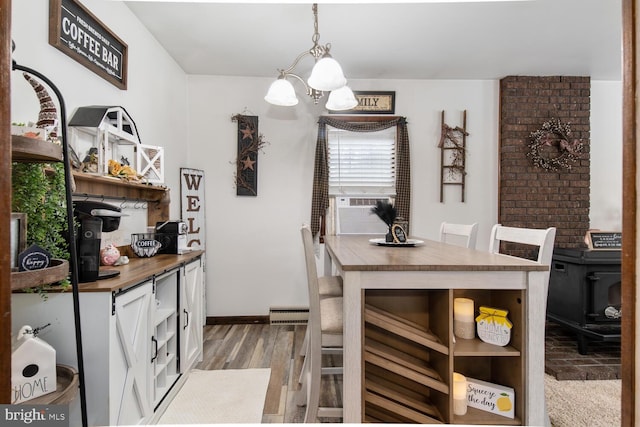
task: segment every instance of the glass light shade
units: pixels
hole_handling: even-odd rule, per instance
[[[345,86],[330,92],[326,105],[326,108],[329,110],[336,111],[347,110],[355,108],[359,104],[354,94],[350,88],[345,85]]]
[[[293,85],[288,81],[282,78],[280,78],[273,82],[270,87],[267,94],[264,99],[271,104],[281,106],[293,106],[298,104],[298,102]]]
[[[339,64],[336,60],[329,56],[325,56],[318,61],[314,66],[307,82],[309,86],[317,90],[324,91],[331,91],[344,87],[347,81]]]

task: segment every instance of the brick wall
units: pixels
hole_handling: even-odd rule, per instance
[[[499,204],[498,221],[503,225],[519,227],[544,228],[553,226],[557,228],[555,246],[565,248],[584,247],[584,235],[589,227],[590,161],[589,135],[590,129],[590,77],[553,76],[549,77],[509,76],[500,81],[500,97]],[[528,156],[530,139],[529,135],[540,128],[542,124],[552,118],[560,119],[564,123],[570,123],[571,137],[582,140],[584,145],[579,158],[572,166],[571,170],[549,171],[534,165]],[[515,255],[530,257],[534,255],[531,249],[511,246],[504,249]]]

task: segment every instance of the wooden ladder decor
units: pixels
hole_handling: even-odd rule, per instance
[[[449,126],[445,123],[445,112],[441,111],[441,137],[438,146],[441,152],[440,202],[444,202],[444,187],[448,185],[456,185],[461,187],[461,202],[465,202],[466,154],[466,136],[468,136],[466,129],[466,121],[467,113],[465,109],[463,112],[463,123],[462,127],[457,126],[453,128]]]

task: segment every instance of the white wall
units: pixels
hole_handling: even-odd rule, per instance
[[[622,85],[620,81],[594,81],[591,86],[591,183],[590,206],[590,226],[601,230],[622,231]]]
[[[122,3],[97,0],[83,0],[83,4],[129,45],[129,90],[120,90],[48,44],[48,0],[13,1],[12,34],[17,46],[14,56],[18,63],[40,70],[58,85],[65,97],[69,115],[80,105],[121,105],[135,120],[143,142],[165,147],[166,180],[172,194],[171,217],[176,220],[180,215],[179,167],[204,169],[206,182],[207,272],[207,316],[266,315],[270,306],[306,306],[306,287],[299,226],[309,220],[313,162],[318,116],[325,113],[322,106],[313,106],[306,97],[294,108],[271,107],[262,99],[272,79],[246,77],[186,76]],[[420,80],[351,80],[350,85],[356,90],[396,90],[396,114],[407,117],[412,154],[412,234],[436,239],[440,221],[480,222],[478,248],[485,249],[490,228],[497,218],[498,81]],[[621,206],[620,172],[611,166],[621,162],[621,82],[592,82],[591,146],[592,154],[592,226],[604,229],[619,229]],[[449,188],[443,204],[439,202],[439,155],[437,144],[440,134],[440,112],[445,109],[447,125],[461,125],[461,112],[468,111],[468,177],[465,203],[461,203],[459,189]],[[269,143],[258,156],[258,197],[236,197],[234,185],[237,124],[230,120],[237,113],[259,115],[259,131]],[[12,73],[12,116],[14,121],[35,121],[39,108],[31,87],[16,73]]]

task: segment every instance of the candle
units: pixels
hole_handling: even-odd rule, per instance
[[[457,337],[464,339],[471,339],[475,338],[474,304],[474,300],[467,298],[454,298],[454,332]]]
[[[455,415],[465,415],[467,411],[467,384],[466,377],[458,373],[454,372],[453,375],[453,410]]]

